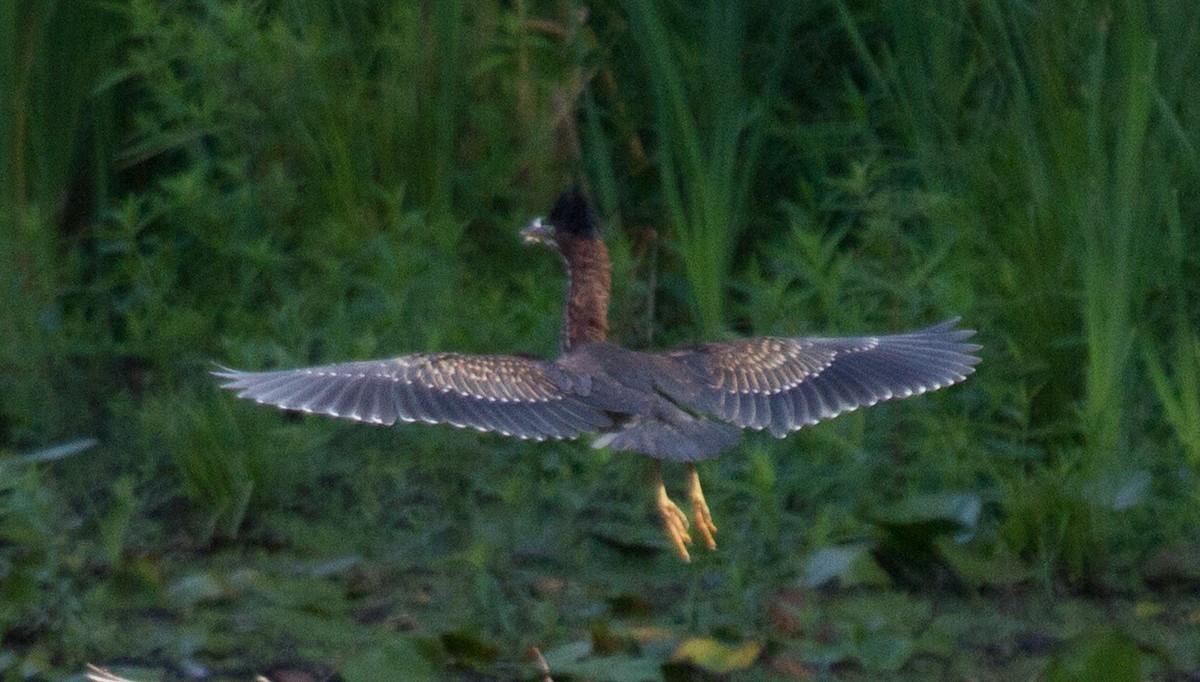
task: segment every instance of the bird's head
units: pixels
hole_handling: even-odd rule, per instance
[[[577,187],[559,196],[547,218],[539,217],[520,230],[520,235],[525,244],[540,244],[560,250],[560,243],[565,239],[597,240],[601,238],[601,231],[598,216],[582,191]]]

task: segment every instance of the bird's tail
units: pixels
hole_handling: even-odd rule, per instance
[[[686,415],[682,418],[669,422],[653,418],[637,417],[627,423],[619,430],[604,434],[593,443],[594,448],[609,447],[614,450],[635,452],[659,459],[690,462],[712,458],[736,444],[740,437],[740,431],[734,427]]]

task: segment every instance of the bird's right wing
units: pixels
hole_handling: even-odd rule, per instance
[[[221,387],[236,390],[239,397],[282,408],[389,426],[398,421],[449,424],[533,440],[571,438],[612,425],[610,417],[580,401],[572,390],[572,376],[552,362],[515,356],[442,353],[409,355],[392,359],[346,363],[279,371],[249,372],[223,368],[213,374],[225,381]]]
[[[907,397],[957,383],[973,372],[980,346],[963,342],[975,332],[955,328],[956,318],[932,327],[895,335],[844,338],[766,337],[748,338],[657,354],[663,369],[657,382],[660,389],[680,404],[745,428],[768,429],[777,437],[859,407],[890,399]]]

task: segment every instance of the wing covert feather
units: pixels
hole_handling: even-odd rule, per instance
[[[405,422],[443,423],[534,440],[570,438],[611,426],[611,418],[584,402],[572,389],[572,377],[566,370],[551,362],[515,356],[443,353],[410,355],[386,360],[354,362],[276,371],[248,372],[224,368],[213,373],[224,381],[222,387],[237,391],[237,396],[286,409],[384,425]]]
[[[754,337],[663,353],[658,356],[679,370],[657,384],[661,390],[679,403],[744,428],[767,429],[778,438],[803,427],[876,402],[915,395],[957,383],[973,372],[980,346],[963,342],[976,332],[955,328],[957,317],[929,328],[894,335],[834,338],[810,338]]]

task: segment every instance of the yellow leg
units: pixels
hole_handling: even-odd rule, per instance
[[[686,516],[670,498],[667,494],[662,477],[660,463],[654,462],[654,480],[657,509],[662,517],[664,529],[669,539],[679,555],[686,562],[690,562],[690,556],[687,550],[686,545],[692,542],[688,529],[689,524]]]
[[[694,464],[688,464],[688,486],[689,496],[692,506],[694,523],[701,537],[709,550],[715,550],[717,546],[714,535],[717,531],[703,493],[697,469]]]

